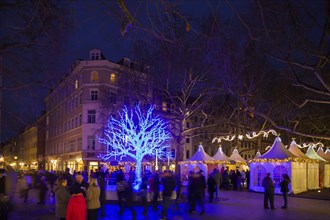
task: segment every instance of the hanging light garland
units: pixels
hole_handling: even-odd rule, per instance
[[[229,141],[233,141],[235,139],[236,135],[231,136],[231,138],[228,134],[228,136],[222,136],[218,138],[213,138],[212,143],[215,143],[213,142],[218,141],[219,144],[221,141],[222,140]]]
[[[248,139],[252,139],[257,137],[261,135],[262,133],[263,137],[266,137],[266,139],[269,135],[269,133],[274,134],[272,135],[277,136],[279,135],[275,132],[277,131],[275,131],[271,129],[272,130],[266,131],[259,131],[258,133],[254,132],[245,135]]]
[[[263,137],[268,137],[270,133],[274,135],[275,136],[279,136],[276,131],[271,129],[272,130],[265,131],[253,132],[246,134],[245,135],[245,137],[249,139],[253,139],[261,135],[263,135]],[[219,144],[221,141],[222,140],[229,141],[233,141],[236,137],[236,136],[236,135],[231,135],[233,136],[228,135],[226,136],[222,136],[215,138],[213,138],[212,142],[213,144],[216,141],[218,141]],[[238,135],[237,136],[237,138],[240,140],[242,140],[244,139],[244,135],[240,134]]]
[[[271,163],[277,163],[290,162],[294,162],[311,163],[318,163],[318,161],[313,159],[297,158],[290,157],[288,158],[283,159],[269,158],[263,158],[261,159],[257,158],[249,160],[248,163],[257,163],[255,162],[262,163],[268,162]]]

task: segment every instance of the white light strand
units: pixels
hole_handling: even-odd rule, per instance
[[[274,136],[278,136],[278,135],[275,130],[270,129],[272,130],[264,131],[254,132],[248,133],[250,134],[245,134],[245,137],[249,139],[252,139],[257,137],[261,135],[262,133],[263,137],[268,137],[270,133],[274,135]],[[222,136],[215,138],[213,138],[212,143],[215,143],[213,142],[218,141],[219,144],[222,140],[228,141],[232,141],[236,138],[236,135],[231,135],[233,136],[228,135],[226,136]],[[240,134],[237,137],[239,140],[243,140],[244,139],[244,135]]]
[[[276,132],[277,131],[275,131],[271,129],[272,130],[266,131],[259,131],[258,133],[254,132],[253,132],[250,134],[246,134],[246,136],[248,139],[252,139],[261,135],[262,133],[263,135],[263,137],[268,137],[269,133],[271,133],[275,136],[278,136]]]
[[[229,141],[233,141],[234,140],[236,136],[234,135],[230,137],[229,135],[225,137],[223,136],[222,136],[218,138],[214,138],[212,141],[213,144],[215,141],[218,141],[219,144],[221,141],[222,140]]]
[[[147,155],[154,156],[157,154],[156,158],[162,157],[166,157],[166,148],[170,147],[169,144],[171,136],[167,129],[167,124],[157,115],[153,115],[153,106],[150,107],[146,114],[143,114],[140,109],[139,105],[137,105],[134,110],[129,111],[126,107],[123,109],[123,113],[119,113],[119,118],[118,120],[110,116],[107,127],[104,130],[104,138],[98,137],[99,142],[111,147],[113,149],[107,148],[107,154],[99,154],[98,157],[106,161],[113,157],[119,157],[120,161],[124,157],[128,156],[135,160],[136,164],[135,174],[136,178],[133,184],[135,189],[138,189],[142,180],[141,170],[142,168],[142,159]]]
[[[301,148],[307,148],[311,146],[314,148],[317,148],[315,147],[320,146],[322,149],[324,146],[324,144],[320,142],[314,143],[311,142],[307,144],[305,143],[303,143],[302,146],[297,144],[298,147]]]

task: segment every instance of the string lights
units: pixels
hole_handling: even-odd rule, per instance
[[[158,115],[154,115],[153,112],[154,109],[152,105],[145,114],[142,113],[139,105],[137,105],[134,110],[129,111],[126,107],[123,109],[123,113],[119,113],[119,118],[118,120],[111,116],[108,121],[108,125],[103,132],[104,137],[98,137],[99,142],[107,146],[111,146],[111,148],[107,147],[107,154],[99,154],[98,157],[106,161],[113,157],[119,157],[120,162],[126,156],[133,158],[135,165],[135,179],[133,185],[134,190],[138,190],[142,181],[142,161],[144,157],[148,155],[153,156],[162,157],[166,156],[165,151],[169,146],[171,136],[167,129],[167,124]],[[121,162],[125,165],[132,165],[132,162]]]
[[[237,135],[237,139],[241,140],[245,139],[243,138],[245,137],[249,139],[253,139],[261,135],[262,135],[267,138],[271,132],[274,136],[278,136],[279,135],[275,131],[271,129],[271,130],[266,131],[252,132],[244,135],[242,134]],[[218,141],[219,144],[221,141],[222,140],[229,141],[233,141],[236,137],[236,135],[231,135],[233,136],[228,135],[226,136],[222,136],[214,138],[213,137],[212,143],[213,143],[216,141]]]

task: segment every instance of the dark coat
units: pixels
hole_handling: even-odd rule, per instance
[[[289,192],[289,187],[288,186],[291,181],[289,180],[291,179],[284,178],[279,184],[281,188],[281,192],[285,193],[283,192]]]
[[[70,192],[72,194],[77,194],[81,193],[85,196],[83,197],[86,197],[86,192],[80,187],[85,187],[87,191],[88,185],[89,184],[84,181],[83,180],[80,184],[79,182],[75,181],[71,187]]]
[[[173,176],[166,176],[162,178],[163,187],[163,191],[162,195],[165,196],[169,197],[171,196],[173,191],[175,188],[176,184],[175,180]]]
[[[207,181],[208,191],[209,192],[211,193],[216,191],[217,184],[215,180],[212,176],[209,176]]]
[[[265,191],[265,193],[274,193],[274,185],[272,179],[269,177],[265,177],[262,182],[262,186],[264,187]]]
[[[189,179],[188,188],[188,192],[193,194],[197,194],[204,193],[206,186],[206,182],[204,176],[200,174],[192,174]]]
[[[66,217],[66,211],[69,200],[71,196],[69,191],[68,188],[67,188],[63,186],[55,186],[54,193],[55,191],[56,205],[56,216],[60,218],[62,218]]]

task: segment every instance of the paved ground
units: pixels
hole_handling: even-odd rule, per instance
[[[330,219],[330,188],[320,192],[312,191],[289,197],[289,209],[281,209],[283,202],[282,195],[275,195],[275,204],[276,210],[263,210],[263,194],[244,191],[221,191],[221,195],[217,202],[205,204],[206,213],[202,216],[195,214],[189,215],[187,211],[187,203],[181,203],[178,210],[173,209],[169,211],[169,219],[178,220],[203,220],[201,219],[214,220],[222,219],[231,220],[243,219],[270,220],[293,220],[297,219],[304,220],[325,220]],[[9,220],[53,220],[57,219],[54,213],[54,199],[48,198],[46,205],[37,205],[37,190],[31,190],[28,203],[24,204],[21,199],[17,199],[14,211],[10,213]],[[106,205],[106,217],[99,219],[106,220],[126,220],[131,219],[131,214],[129,210],[126,210],[124,216],[120,217],[118,214],[118,205],[110,203]],[[137,206],[138,219],[155,220],[160,218],[159,211],[155,212],[150,209],[149,215],[146,217],[142,215],[142,207]]]

